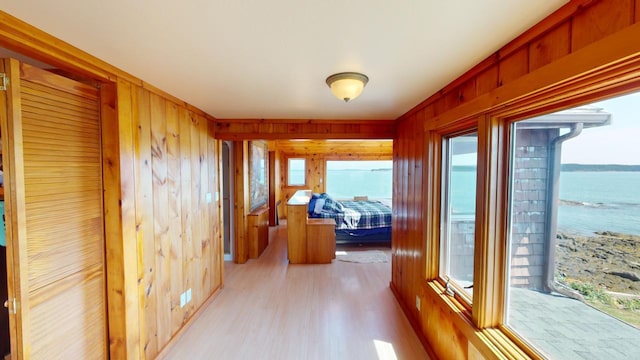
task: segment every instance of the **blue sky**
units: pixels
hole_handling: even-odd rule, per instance
[[[611,125],[595,128],[584,129],[579,136],[564,143],[562,150],[562,163],[596,164],[613,164],[640,165],[640,92],[594,103],[592,105],[612,114],[612,121]]]

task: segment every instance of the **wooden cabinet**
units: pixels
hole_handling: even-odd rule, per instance
[[[264,208],[258,209],[247,215],[248,236],[249,246],[249,258],[258,258],[268,245],[269,239],[269,232],[268,228],[269,224],[269,208],[265,206]]]
[[[309,198],[311,194],[311,190],[299,190],[287,203],[287,233],[288,237],[287,242],[289,264],[313,264],[330,263],[335,257],[335,221],[332,219],[308,219],[307,215]]]
[[[288,259],[291,264],[297,264],[306,263],[306,249],[307,239],[306,224],[308,207],[308,203],[311,192],[299,191],[287,202],[287,239]]]
[[[332,219],[308,219],[306,226],[307,239],[306,248],[306,262],[314,264],[330,263],[335,257],[336,246],[335,231],[335,221]]]

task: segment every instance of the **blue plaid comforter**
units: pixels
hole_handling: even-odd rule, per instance
[[[336,229],[369,229],[385,227],[390,227],[392,224],[392,211],[390,207],[378,201],[337,201],[333,200],[334,203],[325,204],[322,212],[313,214],[312,217],[327,218],[333,218],[336,222]]]

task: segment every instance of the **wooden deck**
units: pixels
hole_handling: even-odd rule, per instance
[[[334,260],[332,264],[316,265],[288,265],[286,253],[286,223],[270,229],[271,243],[259,258],[241,265],[225,263],[225,287],[164,355],[165,359],[411,359],[428,359],[428,356],[389,288],[391,273],[391,263],[360,264]]]

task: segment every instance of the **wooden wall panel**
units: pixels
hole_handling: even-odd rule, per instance
[[[136,98],[130,82],[119,81],[115,84],[103,84],[101,90],[101,114],[102,120],[104,199],[107,274],[109,333],[110,354],[112,358],[140,357],[141,352],[140,348],[141,340],[140,328],[143,322],[143,316],[138,316],[141,310],[138,306],[139,301],[140,271],[136,239],[137,227],[135,200],[133,196],[137,185],[131,177],[134,171],[133,114],[136,108]]]
[[[570,50],[570,30],[571,28],[569,23],[564,23],[538,39],[532,42],[529,49],[529,70],[532,71],[540,67],[550,63],[565,55],[569,54]]]
[[[135,193],[138,266],[140,321],[140,344],[146,358],[154,358],[161,352],[197,310],[222,284],[223,251],[221,245],[220,208],[215,193],[219,191],[218,164],[219,141],[212,138],[212,128],[206,118],[181,105],[140,87],[132,86],[133,90],[130,95],[134,109],[130,116],[133,122],[133,140]],[[191,299],[185,306],[181,306],[181,296],[190,290]]]
[[[476,80],[476,95],[481,94],[487,93],[494,89],[498,87],[498,68],[495,64],[477,75]],[[434,116],[426,112],[424,116],[431,118]]]
[[[420,129],[460,129],[461,125],[487,112],[503,113],[524,103],[526,112],[533,106],[542,109],[565,104],[561,98],[551,93],[551,89],[562,89],[579,77],[623,59],[637,59],[640,53],[637,40],[640,36],[640,26],[631,24],[638,21],[638,0],[601,0],[597,1],[572,1],[438,92],[399,118],[393,150],[394,166],[394,213],[392,255],[392,281],[391,286],[410,320],[419,330],[419,335],[441,358],[466,358],[470,343],[475,357],[495,358],[494,348],[487,344],[464,312],[452,307],[452,303],[441,296],[426,276],[435,274],[437,258],[427,258],[438,246],[438,240],[432,237],[439,224],[426,222],[437,219],[438,195],[426,192],[430,174],[439,163],[434,144],[424,141],[424,132]],[[606,81],[619,83],[616,93],[622,91],[627,77],[637,79],[639,75],[621,70]],[[564,94],[566,98],[583,92],[582,101],[593,95],[594,85],[585,79],[585,86]],[[422,306],[420,312],[415,307],[416,296],[421,299]],[[422,178],[416,172],[428,158],[429,166],[421,168]],[[428,199],[428,202],[417,203],[412,199]],[[475,82],[476,95],[469,91]],[[427,137],[433,141],[439,141],[437,137]]]
[[[591,6],[584,11],[575,15],[572,22],[572,40],[571,38],[572,51],[575,51],[618,31],[632,24],[634,16],[634,0],[608,0],[604,1],[597,1]]]
[[[329,138],[338,139],[392,139],[395,135],[395,122],[391,120],[322,120],[274,119],[216,119],[215,137],[219,139],[228,140],[264,140],[287,139],[325,139]]]
[[[248,260],[248,249],[246,219],[246,207],[249,203],[248,192],[248,163],[246,159],[248,159],[248,141],[233,141],[233,164],[235,181],[234,184],[234,223],[235,245],[234,262],[242,264]]]
[[[432,293],[428,293],[431,295],[424,298],[423,310],[421,321],[423,325],[423,331],[434,351],[441,359],[467,359],[468,342],[467,337],[459,328],[460,324],[450,321],[451,317],[454,316],[454,311],[443,303],[440,297]],[[431,331],[436,328],[440,331]]]
[[[140,328],[147,329],[140,334],[141,347],[147,358],[151,358],[158,351],[157,326],[155,319],[157,312],[157,303],[155,294],[156,280],[156,273],[155,258],[157,253],[154,234],[152,153],[151,140],[151,132],[150,93],[137,86],[132,95],[133,112],[132,117],[134,123],[133,132],[133,153],[137,155],[134,158],[133,174],[135,179],[135,200],[136,208],[135,215],[138,261],[139,297],[140,311],[142,312]]]
[[[209,210],[209,227],[211,243],[210,250],[211,252],[210,257],[211,265],[209,273],[209,277],[211,281],[209,293],[213,293],[218,289],[222,287],[224,282],[223,272],[224,266],[224,261],[223,257],[224,253],[222,216],[222,184],[221,180],[222,172],[222,142],[215,139],[215,123],[205,118],[207,126],[207,135],[208,151],[207,158],[210,159],[207,163],[208,167],[208,179],[207,184],[212,195],[212,201],[208,204]]]
[[[501,86],[514,80],[528,73],[529,65],[529,49],[525,47],[512,54],[499,63],[499,85]],[[451,109],[452,107],[447,108]]]

